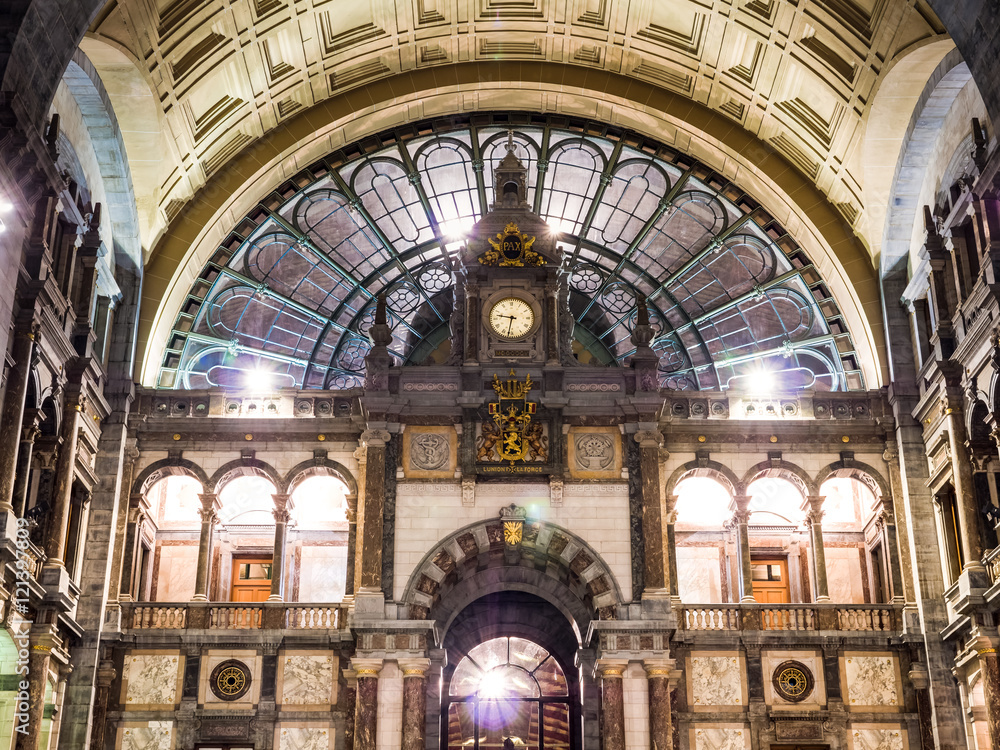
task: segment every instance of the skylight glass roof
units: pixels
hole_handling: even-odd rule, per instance
[[[627,365],[637,296],[648,298],[659,356],[663,388],[715,390],[736,387],[761,368],[775,374],[779,387],[853,391],[864,386],[854,347],[836,302],[803,250],[749,195],[684,154],[606,125],[523,116],[517,125],[502,115],[478,115],[471,120],[425,123],[383,134],[334,153],[267,196],[233,230],[196,279],[174,325],[159,378],[160,387],[191,388],[247,385],[248,379],[264,377],[270,387],[345,389],[362,385],[375,295],[385,290],[394,337],[390,349],[400,365],[446,359],[458,252],[465,235],[487,210],[494,193],[494,171],[506,152],[507,130],[512,127],[516,154],[529,171],[528,202],[560,235],[575,322],[574,349],[582,364]]]

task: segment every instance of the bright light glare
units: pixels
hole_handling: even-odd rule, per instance
[[[0,213],[6,213],[12,210],[13,206],[7,199],[0,197]]]
[[[775,385],[775,379],[773,373],[764,369],[759,369],[749,373],[746,377],[748,391],[755,394],[767,394],[771,393]]]
[[[441,230],[444,236],[449,239],[463,239],[475,224],[471,218],[466,217],[452,220],[441,224]]]
[[[568,220],[557,218],[551,218],[546,222],[552,234],[572,234],[575,230],[576,226],[574,222]]]
[[[506,692],[506,685],[502,673],[495,670],[486,673],[481,680],[478,692],[481,699],[490,700],[502,697]]]
[[[244,381],[247,388],[253,391],[267,391],[273,389],[274,380],[273,376],[269,371],[258,369],[247,371]]]

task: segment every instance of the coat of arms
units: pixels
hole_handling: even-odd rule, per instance
[[[502,381],[494,374],[493,387],[497,395],[497,400],[489,404],[489,414],[493,421],[484,421],[477,443],[477,462],[509,462],[512,467],[517,461],[547,461],[548,441],[541,424],[531,422],[536,410],[536,404],[526,399],[533,385],[529,374],[523,381],[517,380],[513,369],[508,380]]]
[[[488,238],[491,249],[486,251],[478,260],[482,265],[496,265],[500,267],[522,267],[526,265],[544,265],[545,261],[543,257],[531,249],[536,238],[520,232],[519,227],[511,221],[505,228],[503,232],[498,232],[496,238]]]

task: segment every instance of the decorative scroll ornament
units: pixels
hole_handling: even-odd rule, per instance
[[[505,227],[503,232],[498,232],[496,238],[487,238],[491,248],[478,258],[479,263],[487,266],[510,267],[539,266],[544,265],[545,261],[543,257],[531,250],[536,238],[522,233],[517,225],[512,222]]]
[[[505,545],[512,547],[518,546],[523,541],[523,527],[526,516],[526,510],[523,508],[512,503],[511,505],[503,507],[499,514],[503,525],[504,539]]]
[[[489,413],[493,421],[484,421],[480,435],[477,440],[477,462],[508,462],[512,466],[519,461],[548,461],[548,439],[541,424],[532,424],[532,417],[536,412],[537,404],[528,401],[527,396],[533,385],[529,374],[523,382],[516,380],[515,372],[510,370],[510,379],[502,381],[494,374],[493,386],[498,400],[489,404]]]

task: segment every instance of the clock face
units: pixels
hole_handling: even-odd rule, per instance
[[[534,311],[529,303],[519,297],[507,297],[496,302],[490,310],[489,315],[490,326],[495,334],[506,339],[516,339],[525,335],[532,329],[535,318]]]

